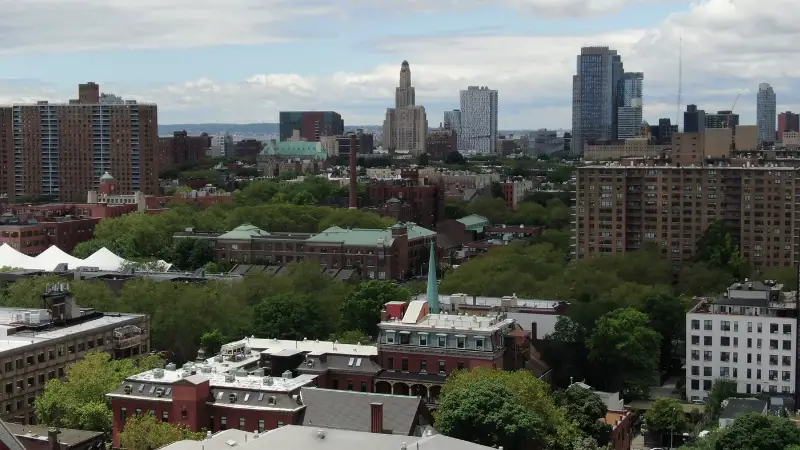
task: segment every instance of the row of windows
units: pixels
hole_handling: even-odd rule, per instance
[[[738,369],[725,366],[719,368],[718,376],[728,378],[732,376],[732,378],[738,378],[739,374]],[[771,381],[777,381],[779,376],[779,370],[768,370],[768,379]],[[786,382],[790,382],[792,378],[791,371],[781,371],[781,381]],[[714,377],[712,367],[704,366],[702,376],[707,377]],[[700,376],[700,366],[691,366],[691,375],[696,376]],[[748,368],[746,371],[746,379],[752,379],[753,369]],[[761,369],[755,369],[755,379],[761,379],[762,373]]]
[[[725,347],[730,347],[728,346],[738,347],[739,343],[739,337],[720,336],[719,341],[719,345]],[[792,340],[782,340],[780,348],[783,350],[792,350]],[[771,350],[775,350],[779,349],[779,339],[769,339],[769,347]],[[703,346],[713,346],[713,338],[710,336],[703,336]],[[700,345],[700,336],[691,335],[691,345]],[[746,344],[747,348],[753,348],[753,338],[746,338]],[[762,338],[756,338],[756,348],[762,348]]]
[[[779,360],[779,355],[769,355],[769,365],[778,365],[780,360],[782,366],[791,366],[792,359],[791,356],[782,356]],[[720,362],[730,362],[737,363],[739,362],[738,353],[720,352]],[[703,351],[703,360],[709,362],[713,361],[713,351]],[[691,361],[700,361],[700,350],[691,350]],[[753,364],[753,353],[746,353],[746,360],[748,364]],[[762,364],[762,356],[760,353],[755,355],[756,364]]]
[[[127,420],[128,412],[126,407],[122,407],[120,410],[120,417],[122,425],[124,426]],[[220,416],[220,431],[228,429],[228,420],[227,416]],[[240,417],[238,420],[238,429],[243,430],[247,430],[246,426],[247,422],[245,417]],[[169,411],[163,410],[161,416],[161,421],[165,423],[169,423]],[[265,419],[258,419],[258,431],[261,432],[265,431]],[[188,413],[185,408],[180,412],[183,419],[187,418]],[[142,408],[136,408],[134,413],[138,415],[143,413]],[[156,413],[154,409],[151,409],[147,412],[155,417]],[[278,421],[276,426],[280,427],[286,424],[282,421]]]
[[[418,332],[418,346],[428,346],[434,343],[436,347],[443,348],[448,348],[448,335],[442,333],[438,334],[432,339],[429,338],[429,334],[425,332]],[[386,343],[391,344],[398,343],[404,345],[411,344],[411,334],[407,331],[401,331],[398,333],[393,330],[386,330]],[[466,335],[456,335],[455,347],[450,348],[466,349],[470,347],[467,346],[468,341]],[[485,336],[473,336],[472,341],[473,345],[472,348],[476,350],[484,350]],[[399,338],[395,335],[399,333]]]
[[[746,394],[758,393],[762,393],[762,385],[758,383],[753,384],[745,384]],[[701,380],[692,379],[690,383],[691,390],[700,390]],[[710,391],[712,386],[712,380],[702,380],[702,390],[706,391]],[[768,391],[771,393],[778,393],[778,385],[768,385]],[[785,394],[791,393],[791,386],[782,386],[780,391]]]
[[[769,323],[769,330],[770,334],[778,334],[781,328],[780,324],[774,323]],[[703,320],[703,330],[708,331],[713,331],[713,320]],[[720,321],[720,329],[723,331],[731,331],[731,321]],[[792,334],[792,324],[782,324],[782,334]],[[694,318],[691,322],[691,330],[700,330],[700,320]],[[733,321],[733,332],[739,332],[739,321]],[[756,329],[758,333],[763,332],[763,323],[756,323]],[[747,322],[747,332],[753,332],[753,322]]]

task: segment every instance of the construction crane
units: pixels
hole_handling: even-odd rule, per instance
[[[734,101],[730,111],[727,117],[726,127],[731,129],[732,138],[730,146],[730,150],[733,151],[736,149],[735,132],[735,128],[731,127],[731,120],[737,103],[742,93],[738,93]]]

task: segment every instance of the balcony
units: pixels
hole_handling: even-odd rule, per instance
[[[113,334],[113,349],[123,349],[136,347],[142,344],[142,342],[146,340],[146,331],[134,325],[128,325],[114,329]]]

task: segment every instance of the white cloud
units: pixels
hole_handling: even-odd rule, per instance
[[[779,110],[800,110],[800,96],[795,95],[800,68],[795,62],[800,55],[800,28],[796,27],[800,14],[789,0],[696,0],[686,11],[670,15],[651,28],[633,28],[592,35],[480,35],[391,38],[372,40],[372,49],[397,62],[358,72],[339,72],[310,76],[288,73],[256,73],[238,82],[222,82],[195,75],[194,81],[156,86],[107,86],[120,95],[159,102],[161,121],[275,121],[281,109],[333,109],[341,112],[349,124],[381,124],[385,108],[391,105],[402,59],[409,60],[419,103],[427,106],[431,124],[441,121],[441,110],[458,107],[458,90],[470,85],[487,85],[500,91],[501,127],[566,127],[570,126],[571,80],[581,45],[607,45],[620,51],[627,70],[645,72],[645,116],[652,121],[663,116],[674,118],[677,113],[677,94],[679,35],[683,40],[683,104],[696,103],[708,111],[730,108],[737,94],[742,94],[736,107],[744,122],[753,123],[755,95],[759,81],[771,82],[778,94]],[[279,25],[303,10],[287,0],[229,0],[225,2],[198,0],[173,0],[169,2],[104,0],[24,0],[12,3],[0,0],[5,8],[0,17],[0,47],[16,51],[23,49],[42,49],[56,41],[63,48],[90,48],[90,43],[113,28],[108,46],[124,45],[134,36],[143,36],[138,45],[155,47],[260,42],[287,38]],[[541,15],[598,14],[620,10],[627,5],[659,2],[652,0],[442,0],[443,4],[467,8],[480,3],[512,6]],[[0,86],[0,101],[34,99],[37,90]],[[333,18],[347,15],[330,11],[332,0],[306,0],[306,14],[328,14]],[[60,93],[49,88],[40,95],[45,99],[73,97],[73,92]],[[32,18],[42,19],[43,25],[34,32],[22,28]],[[373,0],[371,8],[399,5],[401,0]],[[410,10],[432,3],[408,0],[401,4]],[[81,16],[92,13],[91,26],[81,26]],[[399,13],[396,9],[384,14],[381,20],[390,20]],[[358,9],[359,0],[349,0],[348,7]],[[140,9],[152,8],[139,17]]]

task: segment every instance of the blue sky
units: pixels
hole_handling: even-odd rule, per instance
[[[104,91],[159,104],[159,122],[274,122],[280,110],[331,109],[341,112],[348,124],[379,124],[392,101],[402,59],[409,60],[418,103],[426,107],[430,124],[440,123],[443,110],[458,108],[458,90],[470,85],[486,85],[499,91],[501,129],[570,128],[571,82],[576,56],[583,45],[608,45],[622,53],[626,69],[645,73],[645,118],[651,121],[677,115],[678,35],[684,36],[683,104],[696,103],[708,111],[729,109],[738,92],[742,95],[736,107],[744,123],[753,123],[758,82],[771,82],[778,94],[779,110],[791,109],[798,102],[794,87],[800,70],[793,68],[798,54],[795,6],[786,0],[772,0],[770,9],[753,0],[591,0],[337,0],[229,0],[222,2],[207,0],[138,0],[21,0],[5,5],[0,21],[0,103],[71,99],[77,83],[91,80],[100,83]]]

